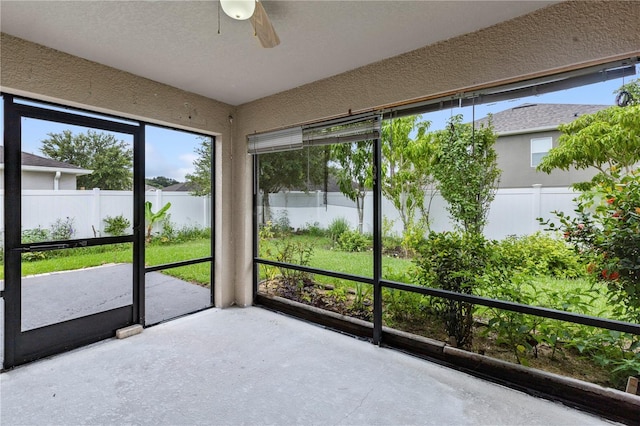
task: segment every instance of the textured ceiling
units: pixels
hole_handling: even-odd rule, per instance
[[[263,49],[254,36],[250,21],[234,21],[221,12],[218,35],[218,1],[14,1],[0,0],[0,30],[15,36],[141,76],[233,105],[238,105],[409,51],[429,44],[483,28],[527,13],[555,2],[540,1],[263,1],[264,6],[282,42],[274,49]]]

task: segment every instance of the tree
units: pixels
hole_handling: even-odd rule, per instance
[[[571,242],[581,254],[589,256],[591,261],[589,268],[594,275],[606,282],[609,290],[608,296],[614,311],[619,318],[634,322],[640,321],[640,170],[638,166],[640,159],[640,79],[619,88],[618,93],[626,92],[628,96],[628,106],[614,106],[579,118],[570,123],[560,126],[562,133],[558,146],[552,149],[537,168],[548,173],[555,168],[567,169],[571,166],[578,168],[594,167],[600,172],[590,181],[573,186],[583,192],[574,200],[577,205],[575,218],[560,212],[554,212],[561,223],[558,228],[551,222],[550,229],[560,229],[567,241]]]
[[[200,146],[195,149],[195,153],[199,156],[193,163],[195,170],[193,174],[188,174],[184,177],[188,182],[192,182],[194,186],[193,194],[199,196],[211,195],[212,166],[213,156],[212,138],[204,136],[198,137],[201,141]]]
[[[382,163],[383,168],[382,181],[382,192],[386,198],[390,200],[399,213],[403,226],[404,234],[414,226],[416,212],[420,210],[423,214],[423,222],[428,223],[428,208],[425,208],[424,201],[426,191],[431,188],[434,180],[432,173],[434,150],[430,140],[425,136],[431,122],[421,121],[419,116],[411,116],[384,121],[382,125]]]
[[[434,172],[441,195],[448,202],[448,209],[453,219],[457,222],[457,226],[466,232],[481,234],[486,223],[490,204],[493,201],[501,172],[497,165],[497,155],[494,146],[497,136],[493,131],[490,116],[488,125],[475,128],[472,123],[462,124],[462,115],[456,115],[449,120],[448,129],[432,133],[437,150]]]
[[[300,150],[293,150],[263,154],[259,155],[259,170],[258,183],[262,196],[262,224],[268,218],[270,207],[269,194],[276,193],[286,189],[309,190],[310,186],[319,184],[326,178],[327,162],[326,147],[310,147]]]
[[[572,166],[578,169],[584,169],[592,167],[598,170],[598,174],[590,181],[572,185],[577,189],[586,190],[601,182],[612,182],[616,180],[618,175],[622,176],[629,175],[640,161],[640,80],[635,80],[619,88],[616,92],[619,96],[624,93],[629,105],[624,107],[613,106],[592,114],[586,114],[569,123],[561,125],[559,129],[562,133],[558,140],[558,146],[551,149],[536,169],[548,173],[555,169],[567,170]]]
[[[49,138],[42,141],[41,152],[49,158],[67,163],[87,169],[93,170],[92,174],[77,177],[77,188],[99,188],[107,190],[132,190],[133,168],[133,152],[124,141],[119,141],[111,134],[89,130],[85,133],[75,135],[69,130],[65,130],[61,133],[48,133]]]
[[[323,147],[313,147],[302,150],[296,150],[261,154],[259,158],[259,187],[263,195],[263,224],[269,209],[269,194],[278,192],[284,189],[307,189],[309,184],[317,184],[321,182],[324,175],[326,160]],[[187,174],[186,179],[195,185],[194,195],[211,195],[212,139],[207,137],[202,137],[200,146],[194,151],[199,156],[194,162],[195,170],[193,174]]]
[[[335,172],[339,187],[342,193],[348,198],[356,203],[358,218],[358,232],[363,233],[363,224],[364,202],[366,194],[366,190],[372,187],[373,142],[370,139],[365,141],[360,141],[349,144],[339,144],[331,146],[331,158],[338,163],[339,167]]]
[[[158,176],[158,177],[149,178],[145,179],[146,184],[159,188],[163,188],[179,183],[177,180],[170,178],[162,176]]]

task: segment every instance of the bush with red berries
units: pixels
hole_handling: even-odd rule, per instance
[[[623,176],[615,176],[615,179],[603,179],[589,190],[585,191],[576,199],[577,207],[573,216],[568,216],[561,212],[554,212],[560,223],[559,227],[547,220],[548,229],[560,230],[566,241],[572,244],[587,260],[587,272],[599,280],[605,282],[609,289],[609,299],[620,319],[636,322],[640,321],[640,169]]]

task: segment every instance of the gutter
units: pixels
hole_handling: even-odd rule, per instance
[[[522,129],[500,132],[496,133],[498,137],[505,136],[509,136],[523,134],[536,133],[552,131],[558,131],[558,126],[543,126],[541,127],[532,128],[526,129]]]

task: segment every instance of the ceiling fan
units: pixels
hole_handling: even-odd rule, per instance
[[[255,0],[220,0],[220,5],[225,13],[230,17],[237,20],[245,20],[250,19],[254,29],[254,33],[264,48],[272,48],[280,44],[280,40],[273,27],[263,6],[261,1]]]

